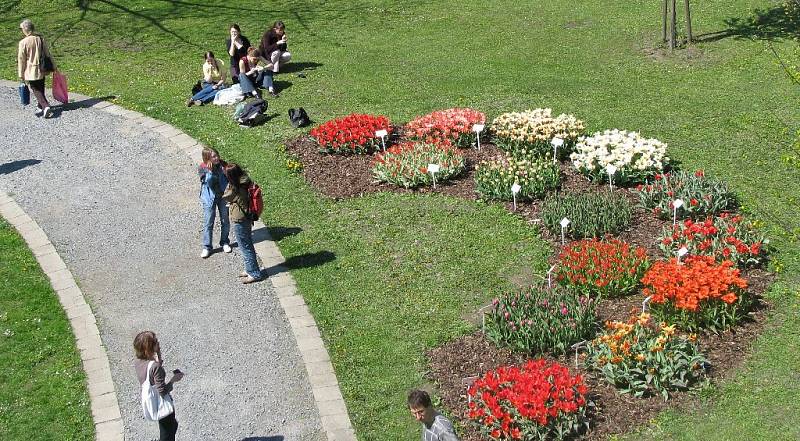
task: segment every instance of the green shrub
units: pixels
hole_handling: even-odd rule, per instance
[[[376,180],[390,183],[407,188],[432,185],[434,179],[427,169],[429,164],[438,164],[440,168],[436,175],[437,183],[446,181],[460,174],[464,169],[464,158],[455,148],[426,143],[414,142],[405,142],[391,147],[381,154],[376,155],[373,166],[373,173]]]
[[[650,210],[661,219],[672,219],[673,213],[673,201],[679,198],[683,200],[683,205],[678,209],[676,214],[678,219],[692,218],[697,219],[735,209],[738,205],[737,199],[734,193],[730,191],[725,183],[705,176],[702,170],[692,172],[682,171],[674,173],[656,174],[651,182],[636,187],[636,192],[639,197],[641,206]]]
[[[498,345],[508,347],[513,350],[534,354],[550,353],[558,355],[566,353],[573,344],[591,337],[595,331],[596,303],[591,298],[561,289],[557,287],[552,290],[545,290],[532,286],[526,292],[506,293],[493,301],[494,306],[487,319],[486,332],[487,338]]]
[[[571,221],[565,234],[574,239],[601,237],[607,234],[615,234],[621,232],[630,224],[631,214],[631,207],[625,198],[614,193],[588,193],[548,197],[544,202],[542,212],[542,219],[545,226],[552,234],[560,235],[561,231],[560,221],[565,217]]]
[[[476,167],[476,190],[484,200],[504,200],[509,201],[513,199],[511,187],[516,183],[522,187],[516,197],[518,201],[529,200],[541,198],[550,190],[557,188],[560,182],[560,171],[557,164],[545,158],[537,158],[532,155],[514,155],[506,154],[505,156],[482,162]]]

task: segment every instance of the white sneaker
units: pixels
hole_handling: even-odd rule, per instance
[[[232,249],[230,245],[226,243],[227,244],[223,244],[222,248],[224,253],[231,253],[232,251]]]
[[[43,111],[43,117],[46,118],[50,118],[50,117],[52,114],[51,108],[48,106],[49,107],[45,107]]]
[[[200,257],[206,259],[204,258],[208,258],[210,255],[210,250],[206,249],[208,248],[203,248],[203,250],[201,252]]]
[[[39,117],[43,115],[44,111],[45,110],[41,108],[37,108],[37,109],[34,113],[35,116]]]

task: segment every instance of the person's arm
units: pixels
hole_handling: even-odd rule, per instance
[[[20,79],[24,79],[24,72],[27,65],[27,58],[25,49],[24,44],[24,39],[19,42],[18,49],[18,76]]]
[[[203,81],[206,83],[210,84],[213,82],[212,79],[212,75],[213,69],[207,63],[203,63]]]
[[[250,75],[251,73],[250,71],[246,71],[245,69],[246,67],[245,63],[243,59],[240,59],[239,62],[239,71],[240,73],[244,73],[246,75]]]
[[[236,49],[235,40],[235,39],[230,38],[227,40],[228,46],[228,52],[230,56],[235,56]]]
[[[220,80],[217,84],[217,87],[221,87],[225,84],[226,80],[226,72],[224,68],[224,64],[219,60],[216,60],[217,66],[216,66],[218,71],[220,75]]]
[[[175,377],[171,380],[169,382],[165,382],[165,371],[160,363],[156,362],[151,373],[153,380],[154,384],[160,395],[165,395],[169,393],[173,390],[173,381]]]

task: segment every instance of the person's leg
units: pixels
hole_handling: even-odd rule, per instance
[[[245,95],[251,94],[251,95],[255,93],[255,87],[253,83],[250,78],[243,73],[239,73],[239,81],[242,92]]]
[[[178,423],[175,417],[174,412],[158,421],[159,429],[159,441],[175,441],[175,437],[178,427]]]
[[[231,81],[232,79],[233,84],[239,83],[239,74],[238,63],[232,63],[230,67]]]
[[[218,208],[221,227],[220,246],[229,245],[230,243],[229,235],[230,227],[229,214],[229,210],[226,202],[219,197],[216,202],[215,202]]]
[[[260,74],[260,78],[259,78],[263,88],[265,88],[274,96],[278,96],[274,88],[273,79],[273,72],[269,70],[265,70]]]
[[[261,274],[258,264],[257,258],[252,239],[252,223],[246,219],[241,222],[234,222],[234,228],[238,244],[245,266],[245,272],[254,279],[261,279]]]
[[[37,80],[28,81],[28,84],[36,99],[38,104],[38,108],[43,110],[45,113],[45,117],[49,117],[49,109],[50,105],[45,95],[44,87],[45,79]]]
[[[280,65],[281,61],[281,51],[279,50],[274,50],[270,55],[270,62],[272,65],[272,71],[275,73],[279,72]]]
[[[280,63],[283,65],[284,65],[290,61],[291,59],[291,53],[287,51],[285,51],[281,53]]]
[[[213,101],[213,96],[216,94],[216,89],[214,89],[212,85],[205,85],[202,89],[191,97],[191,100],[195,101],[208,102],[209,95]]]
[[[206,250],[211,251],[212,247],[213,235],[213,228],[216,214],[215,209],[215,203],[207,204],[203,204],[204,216],[204,228],[203,232],[202,245]]]

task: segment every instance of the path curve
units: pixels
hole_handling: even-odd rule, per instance
[[[245,286],[235,281],[241,265],[237,250],[232,256],[217,252],[204,261],[198,257],[201,214],[198,206],[195,168],[202,146],[186,134],[162,122],[97,99],[72,94],[73,101],[49,121],[33,117],[31,107],[23,108],[18,102],[15,83],[1,81],[0,94],[0,126],[6,135],[0,142],[0,206],[6,209],[19,204],[10,215],[40,228],[49,252],[37,255],[45,271],[58,271],[65,280],[74,274],[78,286],[65,304],[62,282],[50,278],[73,325],[87,375],[98,440],[158,438],[156,425],[143,421],[138,400],[139,388],[132,372],[132,337],[141,329],[152,329],[160,336],[168,369],[179,367],[187,374],[174,393],[180,429],[179,440],[356,440],[329,358],[313,319],[283,262],[282,255],[261,223],[254,226],[258,253],[271,276],[269,281]],[[98,376],[106,368],[111,380]],[[40,256],[54,254],[49,264]],[[87,305],[78,307],[85,296]]]

